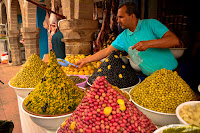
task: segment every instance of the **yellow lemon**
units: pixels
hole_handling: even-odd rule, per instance
[[[117,102],[119,105],[124,105],[125,104],[123,99],[118,99]]]
[[[119,78],[123,78],[122,74],[119,74]]]
[[[85,55],[83,54],[81,54],[81,59],[85,58]]]
[[[114,55],[115,58],[119,58],[118,55]]]
[[[98,73],[99,72],[103,71],[100,69],[102,68],[98,69]]]
[[[84,71],[79,71],[79,75],[84,75]]]
[[[73,129],[74,131],[75,125],[77,123],[73,122],[72,122],[70,127],[72,131]]]
[[[122,68],[125,69],[126,68],[125,65],[122,65]]]
[[[98,61],[96,64],[96,68],[97,68],[103,63],[99,61]]]
[[[104,109],[104,113],[105,115],[109,115],[112,111],[112,107],[105,107]]]
[[[87,67],[87,68],[89,71],[93,69],[92,68],[89,64]]]
[[[85,75],[90,75],[90,73],[87,69],[85,72],[84,70]]]
[[[74,71],[73,73],[74,75],[78,75],[80,73],[78,71]]]
[[[126,106],[123,104],[124,105],[120,105],[120,109],[121,111],[125,111],[126,110]]]
[[[83,69],[85,71],[87,71],[88,70],[86,66],[84,66]]]
[[[94,70],[90,70],[90,73],[93,74],[94,72]]]
[[[69,71],[68,73],[69,75],[73,75],[73,71]]]
[[[105,62],[108,62],[110,60],[107,58],[106,57]]]
[[[66,123],[67,122],[63,122],[62,125],[62,127],[64,127]]]
[[[108,65],[108,69],[111,69],[111,65]]]

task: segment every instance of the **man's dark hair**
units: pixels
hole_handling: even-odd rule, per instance
[[[140,12],[137,6],[134,2],[127,2],[125,3],[121,5],[120,5],[118,9],[119,9],[124,6],[126,6],[127,9],[126,12],[130,17],[131,14],[135,14],[136,18],[140,18]]]

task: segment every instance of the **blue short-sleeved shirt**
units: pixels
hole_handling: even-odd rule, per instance
[[[133,46],[137,43],[141,41],[145,41],[157,39],[160,39],[169,29],[156,19],[146,19],[140,20],[139,18],[137,26],[134,32],[133,32],[128,29],[126,29],[119,35],[118,36],[114,42],[113,40],[112,46],[117,49],[122,51],[126,51],[128,54],[128,47]],[[175,58],[169,49],[151,48],[148,49],[144,51],[139,51],[139,55],[143,60],[143,62],[139,65],[143,73],[148,76],[158,70],[165,68],[168,70],[172,70],[176,68],[178,64],[177,60]]]

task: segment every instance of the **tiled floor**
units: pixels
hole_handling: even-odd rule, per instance
[[[18,107],[17,99],[16,95],[14,91],[11,87],[9,87],[8,83],[11,78],[16,75],[16,74],[19,70],[22,67],[20,66],[13,66],[6,64],[0,64],[0,80],[5,83],[4,84],[0,83],[0,120],[6,120],[13,121],[14,125],[14,128],[13,133],[20,133],[22,132],[21,127],[19,112]]]

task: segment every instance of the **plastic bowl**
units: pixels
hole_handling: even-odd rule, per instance
[[[139,77],[139,81],[136,85],[129,87],[125,88],[121,88],[119,89],[125,91],[129,93],[129,91],[133,88],[135,88],[139,83],[140,85],[141,79]]]
[[[10,85],[10,82],[9,80],[8,85],[13,88],[16,94],[17,95],[23,98],[26,98],[24,97],[28,96],[29,93],[35,89],[33,88],[22,88],[12,87],[14,86]]]
[[[161,127],[154,131],[154,133],[162,133],[163,131],[164,130],[169,128],[178,127],[186,127],[188,125],[180,124],[170,124],[172,125],[168,125]]]
[[[186,49],[188,48],[170,48],[170,50],[176,59],[180,58],[183,54],[185,50]]]
[[[129,59],[130,64],[133,69],[137,71],[141,71],[141,68],[137,65],[133,63],[131,59]]]
[[[87,80],[87,84],[91,87],[92,86]]]
[[[122,56],[120,57],[125,64],[128,64],[129,62],[128,58],[126,56]]]
[[[24,106],[24,104],[23,104],[25,99],[24,99],[21,106],[22,111],[29,116],[34,123],[39,126],[45,129],[49,130],[56,131],[59,126],[63,123],[64,120],[65,122],[65,119],[71,116],[73,112],[63,114],[55,115],[43,115],[34,113],[27,110]],[[80,88],[84,90],[85,90],[85,88],[79,87]]]
[[[64,120],[72,115],[72,113],[60,115],[61,116],[46,116],[40,115],[33,113],[30,112],[26,110],[23,104],[24,100],[23,101],[21,106],[22,112],[23,112],[28,115],[35,124],[45,129],[50,130],[56,130]]]
[[[182,119],[179,114],[184,105],[190,105],[194,106],[195,104],[200,103],[200,101],[187,101],[189,102],[185,102],[179,105],[176,109],[176,115],[179,120],[180,123],[183,124],[190,125]]]
[[[178,117],[177,119],[175,112],[174,114],[172,113],[166,113],[154,111],[141,106],[133,101],[132,97],[131,96],[131,101],[135,104],[138,109],[150,119],[151,119],[151,121],[155,124],[159,126],[162,126],[172,124],[179,124],[179,122]],[[132,88],[129,93],[130,95],[130,92],[135,88]]]
[[[88,81],[88,77],[87,77],[83,75],[69,75],[72,76],[77,76],[83,79],[86,79],[84,82],[76,84],[78,87],[83,87],[83,89],[86,85]]]

